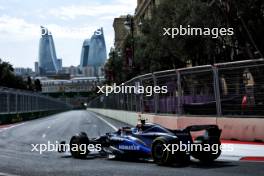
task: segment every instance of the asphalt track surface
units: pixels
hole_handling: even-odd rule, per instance
[[[30,121],[4,129],[0,129],[0,176],[14,176],[18,175],[29,176],[50,176],[55,175],[68,176],[78,176],[80,175],[89,176],[153,176],[157,175],[161,176],[165,175],[182,176],[193,176],[197,175],[202,176],[226,176],[230,175],[235,176],[251,176],[255,175],[260,176],[264,176],[264,164],[256,162],[226,161],[217,161],[208,165],[204,165],[198,162],[191,162],[189,166],[176,166],[170,167],[158,166],[153,163],[149,162],[119,161],[105,158],[90,158],[83,160],[74,159],[67,155],[54,152],[46,152],[40,155],[38,152],[31,152],[32,148],[31,144],[46,144],[50,141],[53,142],[67,139],[68,141],[72,135],[81,131],[85,131],[91,138],[115,130],[110,125],[93,113],[90,112],[84,111],[71,111],[36,120]],[[107,121],[117,127],[125,125],[114,120],[103,117]]]

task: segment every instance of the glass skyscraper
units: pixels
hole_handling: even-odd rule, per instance
[[[105,62],[107,57],[106,54],[106,46],[104,37],[103,28],[101,28],[96,30],[90,39],[86,39],[83,43],[81,57],[80,67],[82,68],[89,67],[93,67],[95,71],[94,75],[97,76],[98,76],[98,69],[102,67],[103,66]]]
[[[48,29],[42,26],[41,27],[41,36],[39,44],[39,71],[40,75],[57,74],[61,68],[61,60],[57,58],[56,53],[55,47],[52,35],[48,30]]]

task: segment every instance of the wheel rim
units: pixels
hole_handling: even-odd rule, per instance
[[[88,152],[81,153],[80,148],[80,143],[81,145],[80,140],[81,139],[75,138],[71,141],[70,146],[70,151],[73,156],[77,158],[81,158],[86,157],[87,153]],[[74,144],[74,148],[78,150],[74,150],[72,149],[73,147]]]
[[[153,158],[156,159],[161,160],[163,158],[164,154],[164,147],[162,143],[160,142],[156,144],[155,145],[153,149],[153,155],[154,153]]]

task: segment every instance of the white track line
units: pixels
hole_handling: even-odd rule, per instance
[[[119,129],[112,124],[101,117],[94,113],[91,114],[93,114],[102,121],[112,128],[116,131]]]
[[[0,176],[20,176],[18,175],[17,175],[5,173],[0,172]]]
[[[0,129],[0,133],[1,132],[14,128],[22,125],[26,123],[19,123],[21,124],[14,125],[7,127],[3,127],[5,128]]]

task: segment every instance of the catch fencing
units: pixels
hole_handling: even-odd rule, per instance
[[[2,87],[0,87],[0,114],[13,114],[28,113],[32,112],[49,111],[61,111],[66,110],[71,108],[70,105],[52,98],[42,95],[38,93],[24,91],[13,89]]]
[[[87,107],[132,111],[137,112],[159,114],[195,115],[222,116],[258,116],[262,117],[264,114],[264,59],[258,59],[254,60],[249,60],[201,66],[157,72],[139,76],[132,79],[125,83],[124,85],[140,86],[167,86],[167,94],[158,93],[160,94],[153,93],[153,96],[147,96],[144,92],[143,94],[133,93],[119,93],[117,94],[113,93],[107,96],[104,94],[96,98],[89,103]]]

